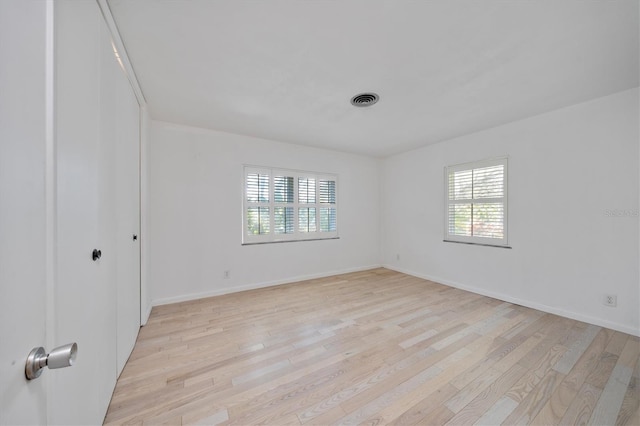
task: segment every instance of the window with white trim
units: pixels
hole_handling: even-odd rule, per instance
[[[337,175],[249,166],[244,166],[243,244],[248,244],[338,238],[337,210]]]
[[[499,158],[445,167],[445,241],[472,243],[507,247],[507,215],[508,211],[507,196],[507,174],[508,162],[507,158]]]

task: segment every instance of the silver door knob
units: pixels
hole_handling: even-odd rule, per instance
[[[43,347],[34,348],[29,354],[25,366],[25,374],[28,380],[32,380],[37,378],[41,375],[42,370],[45,366],[51,369],[56,369],[71,366],[74,364],[77,354],[77,343],[72,343],[53,349],[48,355]]]

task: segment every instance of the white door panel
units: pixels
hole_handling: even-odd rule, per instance
[[[139,162],[140,118],[139,107],[129,82],[122,70],[118,69],[116,75],[116,99],[117,105],[116,130],[116,163],[115,174],[116,196],[116,238],[117,260],[117,375],[121,373],[135,343],[140,326],[140,231],[140,224]]]
[[[46,205],[45,188],[46,94],[45,79],[46,3],[42,1],[2,0],[0,4],[0,56],[2,63],[0,70],[0,424],[42,424],[46,422],[46,393],[47,377],[29,382],[25,379],[24,368],[26,357],[32,348],[46,345],[45,325],[46,313]]]
[[[58,225],[61,252],[58,259],[60,296],[56,299],[57,327],[61,336],[75,336],[81,352],[73,375],[61,377],[53,387],[70,390],[54,397],[54,405],[66,408],[51,412],[54,423],[100,423],[107,409],[117,377],[132,350],[139,328],[140,309],[139,294],[139,260],[138,243],[131,238],[139,230],[139,116],[138,105],[127,80],[115,57],[110,35],[95,1],[63,0],[56,2],[57,33],[59,202]],[[90,254],[94,248],[101,251],[102,257],[94,263]],[[72,403],[76,406],[72,411],[67,408]]]
[[[7,59],[0,68],[0,249],[0,424],[99,424],[103,421],[117,377],[133,346],[139,326],[139,241],[132,241],[132,234],[139,234],[139,110],[127,81],[115,59],[108,31],[96,1],[91,0],[0,0],[0,56]],[[42,345],[48,350],[70,342],[78,342],[78,356],[73,368],[44,372],[38,380],[26,381],[24,365],[29,350]],[[92,258],[92,249],[101,249],[102,257],[95,262]],[[55,45],[47,42],[47,35],[54,35]]]
[[[104,311],[100,317],[101,329],[105,332],[101,337],[105,344],[98,345],[103,350],[104,368],[99,369],[99,378],[98,395],[100,412],[105,414],[117,379],[117,288],[116,274],[117,256],[115,232],[116,226],[115,184],[114,180],[115,170],[117,101],[115,86],[118,69],[110,42],[109,32],[96,3],[93,2],[93,11],[100,23],[99,27],[100,77],[100,111],[98,163],[98,182],[97,191],[99,195],[97,222],[102,258],[97,262],[99,270],[99,283]]]
[[[57,188],[57,235],[58,243],[57,282],[55,298],[55,326],[57,339],[78,342],[77,363],[68,372],[52,377],[52,390],[65,389],[50,395],[50,422],[57,424],[101,424],[115,378],[115,285],[109,285],[109,273],[115,261],[113,245],[109,237],[110,217],[108,213],[112,199],[110,195],[106,174],[113,160],[108,141],[108,131],[113,127],[103,115],[104,106],[112,95],[103,82],[110,75],[104,71],[104,34],[101,28],[104,24],[95,1],[55,1],[56,55],[56,114],[58,177]],[[91,257],[93,249],[102,250],[102,258],[94,262]]]

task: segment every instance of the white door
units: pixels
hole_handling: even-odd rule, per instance
[[[132,235],[139,235],[139,108],[128,81],[116,60],[109,32],[96,1],[58,0],[55,4],[56,54],[56,105],[58,180],[57,238],[58,242],[58,289],[55,302],[57,335],[59,339],[72,339],[78,343],[79,353],[73,373],[55,376],[52,389],[66,389],[50,395],[50,421],[57,424],[100,424],[106,412],[116,380],[134,345],[140,325],[139,245]],[[92,250],[98,250],[102,257],[93,261]]]
[[[114,112],[115,97],[112,81],[113,52],[108,51],[108,36],[97,5],[94,1],[55,1],[55,37],[57,189],[57,273],[54,305],[56,337],[61,340],[78,342],[77,364],[63,374],[52,375],[49,421],[55,424],[97,424],[102,422],[116,379],[116,314],[115,249],[114,186],[110,174],[114,170],[115,147]],[[93,249],[101,251],[101,258],[92,260]]]
[[[140,159],[140,107],[123,71],[119,67],[116,71],[116,136],[115,141],[116,155],[115,174],[116,214],[117,292],[117,372],[119,376],[133,349],[140,327],[140,189],[139,181]]]
[[[46,317],[47,272],[46,168],[47,133],[46,128],[46,66],[45,62],[46,40],[47,5],[44,1],[2,0],[0,4],[0,134],[0,424],[44,424],[46,420],[46,388],[48,377],[27,383],[24,373],[25,359],[32,348],[46,345],[45,325]]]
[[[138,203],[131,198],[138,193],[138,111],[125,91],[127,82],[115,60],[108,32],[96,2],[89,0],[0,0],[0,196],[0,424],[99,424],[103,420],[119,370],[135,340],[139,323],[139,243],[131,238],[139,230]],[[78,342],[78,357],[73,368],[44,372],[38,380],[26,381],[24,374],[24,364],[28,353],[33,347],[43,346],[47,349],[70,342]],[[116,177],[121,168],[136,179],[128,183]],[[134,134],[133,148],[118,143]],[[91,254],[94,249],[102,250],[102,257],[94,261]],[[120,159],[128,148],[134,158]],[[129,213],[115,214],[127,210],[127,203],[136,205]],[[133,324],[126,321],[126,314],[133,318]],[[126,230],[126,245],[120,237]],[[119,275],[130,277],[126,284]],[[133,260],[127,259],[128,252],[133,252]],[[119,307],[118,300],[129,302]]]

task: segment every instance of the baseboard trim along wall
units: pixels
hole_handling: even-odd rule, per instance
[[[519,305],[568,318],[619,331],[632,335],[640,337],[640,331],[624,324],[612,322],[541,304],[516,298],[510,296],[489,291],[476,287],[467,285],[428,275],[423,274],[389,265],[373,265],[315,274],[306,275],[266,282],[249,284],[240,286],[213,290],[206,292],[182,295],[180,296],[153,300],[151,306],[146,314],[148,320],[153,306],[157,306],[188,301],[234,293],[244,291],[269,287],[285,284],[354,272],[358,272],[381,267],[445,285],[507,302]]]
[[[212,290],[205,292],[188,294],[174,297],[162,298],[152,301],[152,306],[157,306],[188,301],[228,294],[286,284],[308,280],[355,272],[359,272],[382,267],[382,265],[377,264],[365,266],[345,269],[328,272],[298,276],[284,279],[259,283],[255,283],[233,287]]]
[[[521,299],[515,298],[507,295],[484,290],[480,288],[466,285],[432,276],[426,275],[389,265],[382,264],[382,267],[409,275],[435,282],[441,284],[489,297],[515,304],[579,321],[611,329],[626,333],[635,336],[640,336],[640,330],[634,328],[626,325],[580,314]]]
[[[151,313],[153,306],[153,304],[149,303],[150,304],[146,304],[146,306],[143,312],[142,311],[141,322],[141,326],[143,326],[147,323]]]

